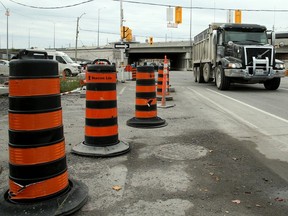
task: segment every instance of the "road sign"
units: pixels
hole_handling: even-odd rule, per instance
[[[114,48],[117,49],[128,49],[130,47],[129,44],[125,44],[118,43],[114,44]]]

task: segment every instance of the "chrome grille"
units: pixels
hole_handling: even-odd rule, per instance
[[[248,66],[252,66],[253,64],[253,57],[255,57],[257,59],[265,59],[267,56],[269,59],[269,65],[272,66],[273,61],[273,57],[272,48],[262,47],[263,48],[255,47],[245,47],[245,64]]]

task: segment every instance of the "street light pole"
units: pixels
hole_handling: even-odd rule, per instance
[[[123,30],[123,22],[124,18],[123,11],[123,0],[120,0],[120,40],[122,45],[123,43],[123,38],[121,34],[121,33]],[[120,49],[121,54],[121,58],[120,62],[121,66],[120,68],[121,72],[121,82],[123,83],[125,82],[124,77],[124,55],[125,49]]]
[[[99,31],[100,17],[100,7],[98,10],[98,25],[97,38],[97,46],[99,49]]]
[[[5,14],[7,17],[7,47],[6,52],[7,56],[7,60],[9,60],[9,38],[8,34],[9,36],[8,18],[10,14],[9,10],[10,9],[6,8],[6,13]]]
[[[82,16],[86,14],[87,13],[82,13],[80,17],[77,17],[77,21],[76,32],[76,36],[75,51],[75,62],[77,62],[77,49],[78,41],[79,27],[79,21]]]
[[[10,14],[10,12],[8,8],[6,8],[4,4],[0,1],[0,2],[5,9],[6,10],[5,14],[7,17],[7,49],[6,50],[7,60],[9,60],[9,39],[8,34],[9,36],[8,28],[9,30],[8,25],[9,27],[8,22],[8,18]]]
[[[54,44],[53,42],[54,46],[54,51],[56,49],[55,42],[55,22],[53,22],[54,26],[54,39],[53,37],[54,41],[53,39]]]
[[[100,10],[105,8],[106,7],[102,8],[98,8],[98,21],[97,19],[98,24],[97,29],[98,27],[97,34],[97,48],[101,47],[99,46],[100,34],[99,35],[100,27]]]

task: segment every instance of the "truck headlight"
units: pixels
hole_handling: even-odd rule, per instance
[[[240,63],[229,63],[228,66],[228,68],[242,68],[242,64]]]
[[[285,68],[284,64],[280,63],[276,63],[275,66],[276,69],[284,69]]]

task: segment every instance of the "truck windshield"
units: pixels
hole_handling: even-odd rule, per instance
[[[73,63],[73,61],[68,55],[64,55],[62,56],[64,60],[68,63]]]
[[[230,31],[225,31],[225,41],[226,43],[229,41],[244,43],[257,43],[266,44],[268,43],[267,36],[265,32],[248,32]]]

